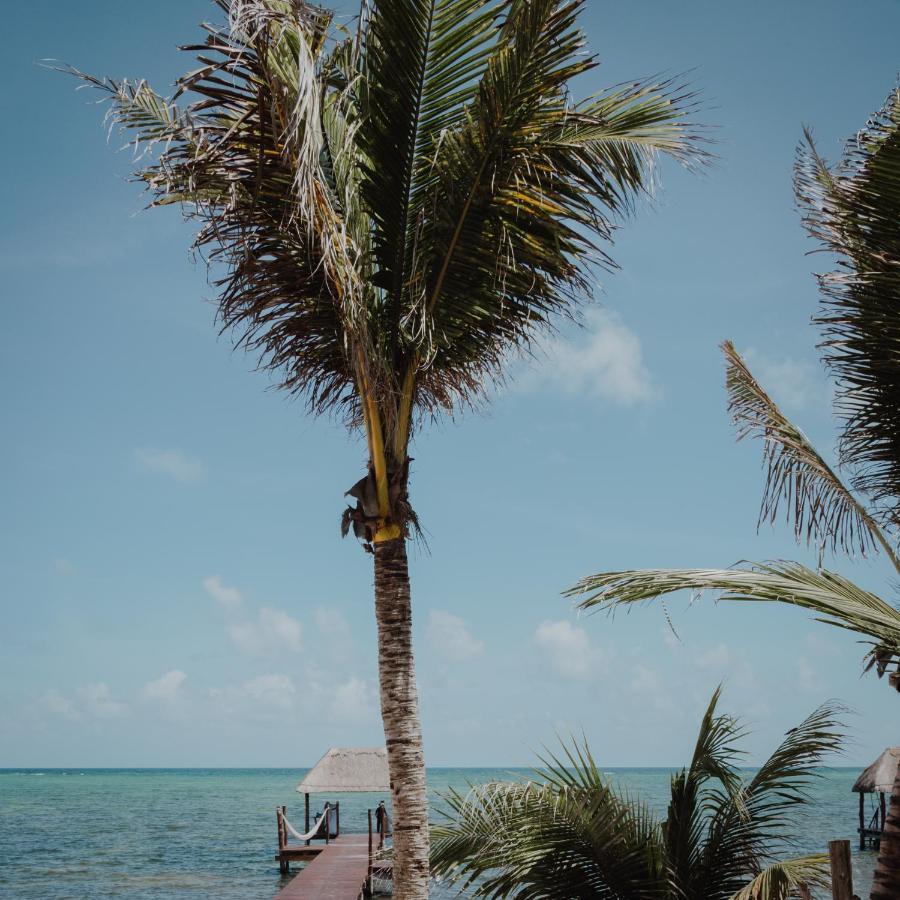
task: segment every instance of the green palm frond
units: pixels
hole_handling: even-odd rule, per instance
[[[776,520],[782,500],[786,507],[786,516],[793,524],[796,537],[850,553],[857,551],[863,554],[877,546],[883,549],[899,572],[900,563],[894,550],[874,518],[825,461],[798,427],[792,424],[756,380],[730,341],[721,345],[726,361],[726,382],[731,418],[737,428],[738,440],[755,436],[764,442],[764,460],[767,467],[767,480],[760,511],[760,522]]]
[[[661,900],[666,896],[658,828],[645,806],[604,786],[596,792],[531,782],[527,783],[496,783],[473,788],[468,795],[452,794],[445,797],[447,822],[432,829],[432,873],[473,896],[495,898],[563,897],[613,899],[624,895],[639,900]]]
[[[876,595],[862,589],[843,576],[827,570],[814,571],[797,562],[778,561],[729,569],[656,569],[609,572],[587,577],[566,592],[567,597],[578,598],[578,608],[612,611],[618,607],[657,599],[678,591],[715,591],[724,600],[778,602],[801,607],[815,613],[819,620],[866,636],[874,646],[869,655],[881,675],[890,659],[900,656],[900,611]]]
[[[627,210],[635,193],[647,189],[656,153],[697,160],[704,156],[688,118],[693,101],[670,82],[633,85],[579,105],[569,102],[567,86],[572,78],[593,68],[596,61],[583,53],[584,37],[577,25],[582,0],[525,0],[511,3],[504,27],[463,127],[444,136],[439,149],[433,219],[424,228],[421,241],[427,307],[421,320],[430,366],[421,376],[429,394],[450,402],[453,395],[470,398],[499,373],[511,347],[520,347],[590,292],[589,268],[592,262],[613,263],[599,245],[612,237],[615,217]]]
[[[432,870],[450,884],[478,897],[559,900],[574,898],[636,898],[729,900],[751,884],[762,900],[784,900],[784,885],[818,884],[822,873],[819,857],[775,862],[771,851],[774,837],[783,842],[789,813],[807,800],[804,788],[825,756],[842,747],[841,729],[833,708],[825,705],[788,733],[781,745],[750,780],[744,783],[736,766],[743,729],[733,717],[717,713],[718,689],[704,714],[691,765],[673,778],[667,817],[660,823],[644,804],[613,785],[602,775],[586,743],[569,742],[557,754],[548,754],[530,782],[495,783],[473,788],[466,795],[453,791],[445,797],[444,822],[433,829]]]
[[[483,0],[409,0],[405,3],[389,2],[375,4],[366,30],[364,54],[361,60],[360,107],[367,124],[360,134],[360,150],[364,158],[361,191],[373,218],[374,253],[377,261],[376,285],[385,291],[387,353],[396,354],[401,350],[399,328],[409,299],[409,287],[415,276],[418,236],[424,221],[433,214],[430,207],[432,188],[438,174],[433,160],[441,136],[458,125],[472,99],[495,40],[494,23],[501,5]]]
[[[855,486],[885,507],[887,517],[896,521],[900,492],[900,331],[896,311],[900,296],[900,231],[896,228],[900,210],[900,91],[894,90],[882,108],[847,145],[840,163],[830,168],[817,152],[809,131],[800,150],[795,175],[796,194],[809,231],[824,249],[838,255],[839,269],[819,277],[826,312],[818,320],[823,327],[825,357],[838,382],[836,406],[843,421],[840,458],[856,469]]]
[[[824,855],[808,855],[772,863],[732,896],[730,900],[788,900],[795,895],[799,887],[830,889],[831,883],[828,857]]]
[[[690,765],[671,777],[670,800],[663,829],[669,875],[677,884],[689,885],[695,876],[702,858],[704,843],[703,838],[710,812],[709,801],[717,795],[706,791],[709,781],[718,782],[726,795],[730,795],[740,785],[740,775],[736,766],[740,754],[735,745],[743,734],[740,724],[732,716],[715,714],[722,690],[720,686],[714,693],[703,717]]]
[[[808,787],[818,776],[824,759],[842,749],[844,742],[844,726],[840,719],[842,708],[834,704],[824,704],[786,734],[780,745],[747,782],[740,782],[712,792],[707,805],[710,813],[702,856],[694,871],[707,889],[714,889],[724,896],[737,889],[747,875],[757,873],[762,865],[774,865],[773,846],[791,844],[791,830],[797,810],[808,802]]]
[[[649,188],[656,155],[666,154],[686,164],[706,158],[691,120],[693,97],[673,82],[639,83],[577,102],[571,98],[571,81],[595,66],[577,22],[585,0],[385,0],[365,5],[351,28],[336,27],[331,13],[301,0],[217,0],[228,24],[204,26],[206,41],[183,48],[196,55],[198,67],[180,79],[173,101],[146,87],[73,73],[108,94],[112,120],[150,155],[138,172],[156,206],[176,203],[201,226],[195,242],[211,264],[221,324],[314,413],[341,412],[350,427],[365,429],[369,451],[368,502],[346,512],[342,526],[368,538],[406,533],[416,520],[406,492],[409,439],[422,419],[484,395],[506,360],[590,293],[592,261],[611,262],[600,249],[635,197]]]

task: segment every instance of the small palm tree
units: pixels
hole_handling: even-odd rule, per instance
[[[603,249],[618,219],[647,188],[655,157],[661,152],[686,163],[704,156],[689,120],[692,98],[675,83],[636,82],[574,101],[569,84],[596,66],[576,21],[585,0],[368,0],[351,30],[335,28],[331,14],[300,0],[217,0],[229,25],[206,27],[206,42],[185,49],[197,54],[200,66],[183,77],[172,100],[145,84],[77,75],[109,95],[111,122],[128,130],[149,156],[137,173],[156,205],[176,204],[201,226],[196,242],[211,262],[221,324],[315,414],[336,413],[367,440],[366,474],[348,492],[355,502],[343,512],[343,532],[353,531],[374,555],[380,689],[395,819],[395,894],[401,899],[427,896],[428,829],[425,776],[411,638],[411,610],[406,543],[419,524],[408,494],[410,441],[421,424],[476,402],[501,372],[512,351],[523,349],[559,315],[571,315],[590,289],[591,264],[613,265]]]
[[[734,718],[717,713],[718,689],[704,715],[690,766],[672,776],[666,819],[659,821],[644,802],[613,786],[601,773],[587,746],[576,745],[546,760],[535,781],[493,783],[473,788],[469,794],[452,793],[447,796],[446,823],[433,828],[432,870],[479,897],[554,900],[601,898],[608,900],[784,900],[802,887],[827,883],[827,858],[819,855],[777,860],[775,846],[788,844],[792,814],[808,800],[805,790],[825,755],[840,749],[842,741],[835,709],[824,705],[786,735],[780,746],[756,772],[745,778],[739,768],[741,753],[736,746],[744,731]]]
[[[781,509],[793,524],[796,537],[828,550],[862,554],[881,551],[900,575],[897,543],[900,538],[900,92],[895,91],[882,109],[848,145],[841,163],[831,169],[820,157],[808,132],[796,169],[795,187],[809,233],[839,258],[840,270],[818,277],[823,293],[824,358],[837,377],[835,405],[842,422],[839,446],[841,466],[850,473],[853,491],[767,395],[729,342],[725,346],[729,408],[740,438],[754,436],[763,439],[768,475],[759,520],[774,522]],[[607,609],[656,598],[684,589],[719,591],[725,600],[782,602],[811,610],[823,621],[862,635],[869,645],[866,664],[900,691],[900,609],[831,570],[809,568],[795,561],[778,561],[762,564],[743,564],[730,569],[678,569],[608,572],[586,578],[567,593],[580,599],[579,608]],[[896,900],[900,895],[900,775],[898,771],[881,845],[872,894],[873,900]]]

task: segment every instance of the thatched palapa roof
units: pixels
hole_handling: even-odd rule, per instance
[[[853,786],[852,791],[862,793],[891,793],[900,760],[900,746],[887,748],[876,760],[863,771]]]
[[[326,793],[330,794],[347,792],[388,793],[390,788],[386,749],[382,746],[374,748],[331,748],[307,774],[297,788],[299,793]]]

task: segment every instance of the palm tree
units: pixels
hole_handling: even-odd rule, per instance
[[[367,440],[367,473],[348,492],[354,501],[341,520],[374,556],[380,690],[395,817],[395,892],[400,899],[428,896],[428,832],[425,777],[411,639],[411,612],[406,543],[419,527],[408,493],[410,440],[425,422],[476,403],[502,374],[504,362],[562,315],[571,315],[590,289],[592,265],[613,266],[604,249],[618,220],[648,188],[654,160],[660,152],[688,164],[705,156],[689,119],[695,101],[674,81],[630,83],[574,102],[569,83],[597,66],[576,23],[585,0],[366,0],[352,29],[337,28],[330,13],[299,0],[218,0],[228,26],[205,26],[206,42],[185,49],[197,54],[199,66],[181,79],[171,100],[145,84],[76,74],[109,95],[111,124],[122,126],[149,155],[137,173],[156,205],[179,204],[185,216],[201,223],[196,242],[211,262],[221,327],[277,374],[281,388],[304,399],[313,414],[335,413]]]
[[[744,732],[737,719],[717,713],[718,689],[704,714],[690,766],[671,776],[667,817],[660,822],[644,802],[611,784],[602,774],[586,745],[575,745],[547,758],[534,781],[493,783],[473,788],[468,795],[451,793],[447,796],[446,823],[433,828],[432,871],[469,891],[474,897],[556,900],[596,898],[622,900],[784,900],[800,887],[827,883],[827,857],[809,856],[777,860],[773,846],[788,843],[791,814],[807,801],[806,789],[823,757],[843,744],[834,709],[824,705],[791,731],[768,760],[745,781],[739,769],[741,754],[736,745]]]
[[[883,553],[900,576],[897,542],[900,535],[900,187],[900,92],[894,91],[883,108],[848,145],[841,163],[830,168],[819,155],[807,131],[795,173],[795,188],[807,228],[823,249],[838,255],[839,270],[819,277],[824,310],[817,320],[823,328],[825,361],[837,378],[835,406],[841,421],[839,465],[850,474],[850,488],[766,394],[729,342],[724,345],[730,411],[740,439],[751,435],[763,439],[768,476],[759,521],[774,522],[782,508],[797,537],[826,550],[856,554]],[[760,564],[742,564],[730,569],[678,569],[608,572],[585,578],[567,594],[580,598],[579,608],[607,609],[656,598],[684,589],[719,591],[725,600],[782,602],[809,609],[823,621],[862,635],[869,645],[866,664],[900,691],[900,609],[837,573],[821,567],[815,571],[797,562],[779,561]],[[871,897],[876,900],[900,897],[900,775],[899,771],[881,844]]]

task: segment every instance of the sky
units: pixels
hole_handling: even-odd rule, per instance
[[[865,764],[898,736],[896,702],[886,685],[860,673],[863,649],[852,637],[793,610],[674,598],[667,605],[674,633],[658,604],[615,616],[578,616],[560,592],[588,573],[633,567],[727,566],[743,559],[797,558],[815,564],[785,525],[755,529],[763,478],[759,444],[736,444],[726,413],[720,341],[731,338],[787,413],[829,454],[836,434],[828,383],[815,350],[816,272],[830,265],[805,236],[792,198],[791,171],[803,124],[812,126],[823,154],[832,159],[896,84],[900,2],[877,0],[852,8],[838,2],[589,2],[581,22],[602,64],[578,86],[585,93],[641,76],[690,71],[719,160],[701,175],[662,163],[659,191],[618,231],[612,253],[622,270],[602,277],[581,329],[565,328],[533,365],[518,364],[484,411],[434,425],[415,439],[411,493],[429,543],[411,550],[415,643],[427,762],[436,766],[528,766],[543,746],[582,732],[605,766],[671,766],[686,762],[703,709],[717,684],[724,682],[723,708],[748,722],[748,762],[764,758],[784,733],[829,697],[847,704],[851,744],[836,764]],[[189,253],[191,231],[174,210],[146,211],[118,138],[107,139],[94,98],[37,62],[52,57],[95,73],[146,78],[163,91],[192,61],[174,48],[197,38],[196,23],[218,15],[208,0],[38,2],[10,7],[1,112],[7,126],[0,191],[0,414],[0,766],[307,766],[330,746],[380,744],[371,558],[338,531],[344,492],[363,472],[364,443],[331,420],[313,420],[216,331],[206,271]],[[894,595],[887,568],[876,560],[826,562],[887,598]]]

